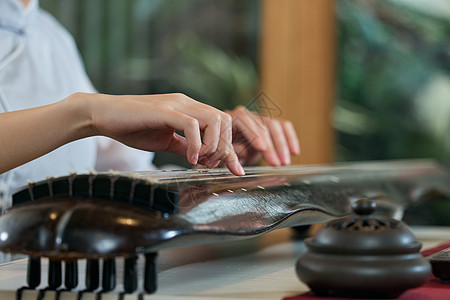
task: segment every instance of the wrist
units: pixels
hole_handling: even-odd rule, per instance
[[[98,134],[92,121],[92,102],[91,100],[92,94],[84,93],[75,93],[64,99],[64,100],[57,103],[62,107],[61,111],[61,115],[65,117],[65,124],[67,124],[67,128],[66,128],[68,132],[67,136],[69,136],[71,140],[75,140],[92,136],[98,135]]]

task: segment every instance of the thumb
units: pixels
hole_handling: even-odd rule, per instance
[[[173,137],[166,150],[166,152],[169,152],[187,158],[190,163],[192,163],[192,162],[189,157],[188,159],[187,157],[188,143],[186,139],[175,132],[174,131],[173,136]]]

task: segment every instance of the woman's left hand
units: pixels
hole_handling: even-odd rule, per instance
[[[252,165],[257,163],[261,156],[272,166],[289,165],[291,162],[291,155],[296,155],[300,154],[300,149],[298,137],[292,124],[290,121],[271,118],[251,112],[241,105],[232,110],[226,112],[232,116],[233,136],[233,144],[235,151],[242,165]]]

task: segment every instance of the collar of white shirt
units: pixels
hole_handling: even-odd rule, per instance
[[[2,29],[12,31],[18,33],[23,33],[26,29],[30,25],[37,15],[39,7],[39,0],[31,0],[29,4],[25,8],[21,1],[17,0],[0,0],[0,26]]]

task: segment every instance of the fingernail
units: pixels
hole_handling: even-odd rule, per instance
[[[199,156],[199,154],[197,153],[193,155],[192,158],[192,164],[197,164]]]
[[[295,145],[294,149],[295,147],[294,151],[295,149],[295,153],[296,155],[300,154],[300,148],[299,144],[295,144]]]
[[[260,151],[264,151],[267,150],[267,146],[261,138],[257,138],[254,143],[254,148],[255,148]]]
[[[245,172],[242,166],[242,165],[237,162],[237,164],[236,162],[238,171],[239,172],[241,176],[245,175]]]
[[[270,164],[274,166],[280,166],[281,164],[280,158],[275,154],[272,154],[271,157],[270,161],[268,161],[269,163]]]

